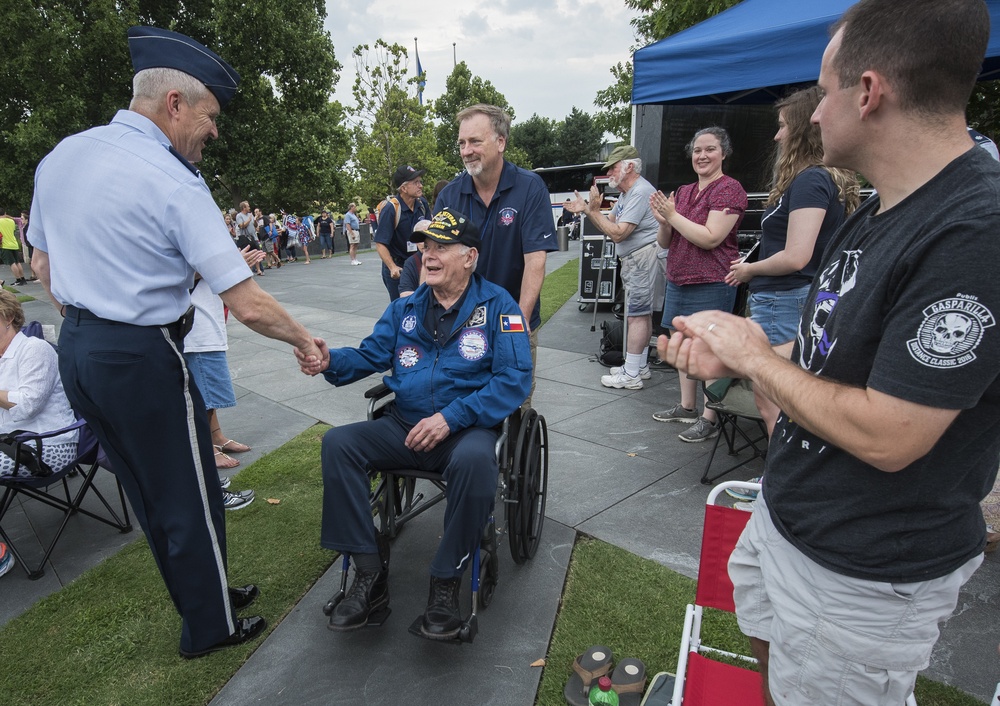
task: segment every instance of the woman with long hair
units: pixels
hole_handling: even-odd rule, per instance
[[[774,137],[775,147],[772,183],[763,218],[759,261],[751,263],[735,259],[725,281],[733,286],[748,282],[751,319],[762,326],[772,346],[795,340],[806,299],[826,245],[845,219],[859,204],[859,181],[852,171],[824,167],[820,127],[810,120],[821,98],[820,88],[812,87],[792,94],[777,103],[778,130]],[[769,399],[757,394],[757,402],[770,436],[780,411]]]

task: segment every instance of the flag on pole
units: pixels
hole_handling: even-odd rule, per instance
[[[418,77],[420,77],[418,83],[418,96],[420,105],[423,105],[423,93],[426,83],[417,48],[417,38],[415,38],[415,45],[416,67]]]

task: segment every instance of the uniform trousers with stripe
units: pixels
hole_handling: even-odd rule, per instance
[[[374,526],[370,502],[369,469],[410,469],[439,472],[447,485],[447,501],[442,538],[430,568],[431,575],[440,578],[460,577],[479,546],[483,530],[494,502],[498,479],[498,469],[495,448],[498,433],[490,428],[472,427],[449,436],[428,452],[417,452],[406,448],[404,442],[411,428],[390,412],[377,419],[333,428],[324,435],[322,446],[322,470],[324,485],[321,546],[349,554],[377,552]]]
[[[180,650],[197,652],[219,642],[235,632],[235,618],[228,595],[224,506],[205,406],[183,360],[181,334],[178,326],[138,326],[100,319],[88,312],[68,307],[59,340],[59,367],[68,400],[91,426],[111,461],[112,469],[121,482],[146,537],[170,595],[182,619]]]

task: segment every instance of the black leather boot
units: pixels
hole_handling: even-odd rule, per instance
[[[428,604],[422,619],[421,632],[426,638],[446,640],[456,638],[462,626],[462,619],[459,607],[459,599],[461,583],[461,577],[444,579],[431,576]]]
[[[346,632],[362,628],[368,624],[370,618],[373,614],[387,612],[389,600],[388,579],[389,549],[387,541],[379,534],[377,543],[382,566],[381,571],[359,571],[355,565],[355,574],[353,582],[344,599],[338,603],[331,614],[328,626],[330,630]]]

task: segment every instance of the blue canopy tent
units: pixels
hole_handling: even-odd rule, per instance
[[[828,41],[828,29],[856,0],[791,1],[787,0],[745,0],[732,8],[694,26],[635,52],[632,103],[636,105],[665,104],[748,104],[773,103],[790,86],[817,81],[823,51]],[[1000,78],[1000,0],[987,0],[992,30],[981,80]]]
[[[727,173],[740,180],[749,191],[765,191],[769,178],[766,166],[776,125],[771,105],[795,87],[809,85],[817,81],[822,55],[829,38],[829,27],[857,0],[747,0],[692,27],[635,52],[632,97],[635,112],[633,142],[644,158],[644,176],[660,188],[671,189],[691,179],[690,165],[683,147],[697,128],[718,124],[728,129],[737,148],[727,164]],[[1000,0],[986,0],[993,29],[981,79],[1000,79]]]

